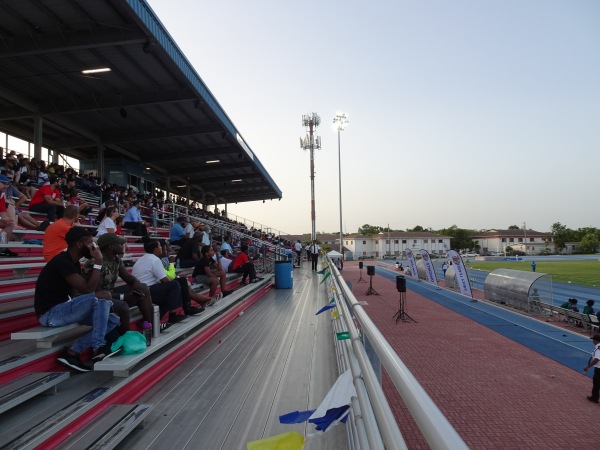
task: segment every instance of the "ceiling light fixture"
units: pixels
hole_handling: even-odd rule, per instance
[[[211,164],[220,163],[220,160],[216,159],[218,160],[210,160],[206,161],[206,164]]]
[[[90,69],[82,70],[81,73],[84,74],[93,74],[97,73],[110,72],[111,70],[112,69],[106,67],[104,68]]]
[[[241,179],[234,179],[230,181],[233,183],[238,183],[244,181]]]

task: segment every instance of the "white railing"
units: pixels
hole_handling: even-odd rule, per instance
[[[366,448],[360,444],[366,439],[370,448],[407,449],[406,445],[368,357],[363,343],[364,339],[368,340],[431,448],[445,450],[457,450],[468,449],[466,444],[418,382],[370,318],[343,279],[333,263],[328,261],[334,294],[339,312],[339,323],[333,326],[350,333],[350,340],[336,341],[340,353],[348,356],[342,367],[351,367],[357,391],[361,419],[358,426],[349,427],[350,445],[356,448]],[[353,353],[359,367],[348,357]],[[362,389],[366,389],[367,396],[361,394]],[[360,326],[360,331],[355,325],[355,319]],[[364,434],[359,432],[364,426]]]

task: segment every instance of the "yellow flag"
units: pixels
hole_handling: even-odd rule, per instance
[[[337,310],[334,310],[332,313],[332,317],[334,318],[338,318],[339,316],[339,314]]]
[[[303,448],[304,438],[301,434],[296,431],[287,432],[259,440],[253,441],[247,443],[247,450],[300,450]]]

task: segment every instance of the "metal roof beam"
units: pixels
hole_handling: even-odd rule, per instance
[[[165,150],[159,154],[145,154],[144,157],[145,161],[156,163],[159,162],[168,162],[179,161],[191,158],[196,158],[200,157],[209,160],[214,158],[208,158],[213,155],[218,159],[218,155],[241,152],[240,148],[232,146],[225,146],[223,147],[213,147],[207,148],[199,147],[195,149],[189,149],[183,150],[171,149]],[[188,172],[193,173],[198,169],[191,169],[183,172],[178,171],[178,175],[186,175]],[[209,165],[207,167],[221,168],[225,165]],[[231,168],[239,168],[240,164],[230,164]]]
[[[197,97],[190,89],[169,88],[147,91],[131,91],[121,94],[107,95],[109,96],[96,95],[84,98],[78,98],[71,96],[57,98],[45,100],[39,104],[39,108],[45,115],[62,114],[77,114],[82,112],[99,111],[135,106],[142,106],[182,102],[189,102],[196,101]]]
[[[46,32],[39,34],[39,38],[35,38],[31,35],[24,37],[12,37],[3,39],[3,45],[0,49],[0,59],[7,58],[15,58],[33,55],[49,54],[86,49],[136,44],[144,45],[149,38],[139,30],[124,28],[121,24],[110,27],[95,25],[91,25],[88,29],[73,31],[62,30],[54,32]]]
[[[138,129],[113,133],[99,138],[99,142],[108,145],[163,139],[167,138],[207,134],[222,131],[222,127],[211,124],[209,125],[176,127],[162,130],[158,129],[149,130],[147,129]],[[58,140],[55,144],[57,149],[79,147],[87,147],[97,145],[98,142],[85,138],[70,138],[68,139]]]

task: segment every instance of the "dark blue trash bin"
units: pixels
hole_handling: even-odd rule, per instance
[[[275,261],[275,288],[280,289],[291,289],[293,286],[293,266],[292,261]]]

